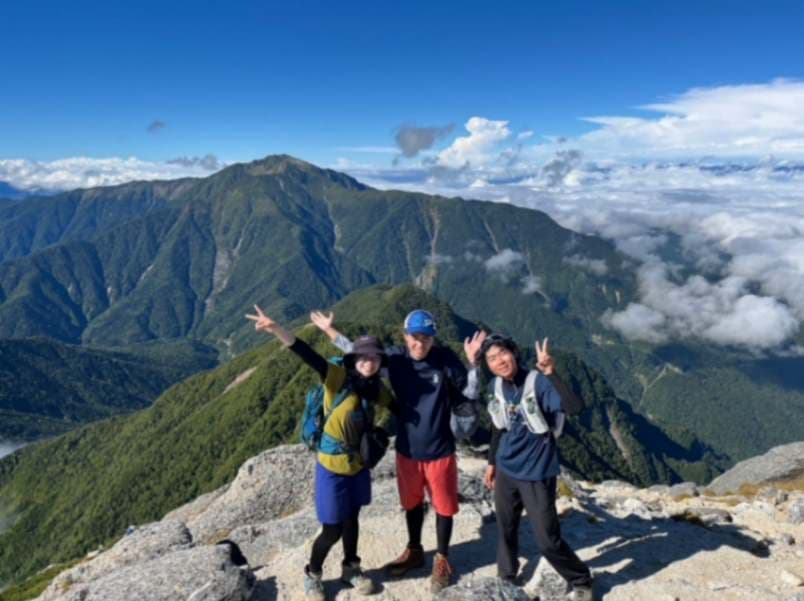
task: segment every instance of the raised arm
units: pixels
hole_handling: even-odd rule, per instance
[[[353,348],[351,340],[342,334],[333,327],[334,315],[333,311],[328,314],[319,311],[312,311],[310,315],[311,322],[329,337],[333,344],[340,350],[345,353],[351,352]]]
[[[247,314],[246,318],[255,322],[255,330],[259,331],[263,331],[274,334],[282,343],[287,348],[293,352],[318,373],[322,380],[326,378],[328,367],[327,361],[301,339],[298,339],[279,324],[263,313],[259,306],[253,305],[257,314]]]

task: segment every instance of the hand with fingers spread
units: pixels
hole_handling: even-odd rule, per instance
[[[285,346],[291,346],[295,340],[295,337],[284,329],[281,325],[266,315],[264,313],[259,306],[255,304],[254,307],[256,314],[246,314],[245,317],[255,322],[255,330],[268,332],[273,334],[282,341]]]
[[[471,338],[467,337],[464,341],[464,352],[468,361],[473,367],[476,366],[479,358],[479,352],[482,346],[482,345],[488,334],[485,331],[479,330],[473,334]]]
[[[334,343],[340,334],[333,326],[334,320],[334,313],[332,312],[327,314],[317,310],[310,313],[310,318],[311,322],[329,337]]]
[[[548,338],[545,338],[541,343],[537,340],[535,343],[535,347],[537,358],[536,368],[544,374],[548,376],[553,374],[555,370],[554,358],[550,355],[548,347]]]

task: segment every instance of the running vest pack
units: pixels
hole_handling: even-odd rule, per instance
[[[537,397],[537,381],[541,375],[539,371],[531,370],[525,379],[520,404],[509,403],[506,399],[504,393],[504,380],[498,376],[492,379],[493,397],[489,402],[487,408],[495,427],[501,430],[506,430],[510,429],[512,417],[518,412],[522,415],[524,423],[530,432],[540,435],[551,431],[554,437],[558,438],[562,434],[565,420],[563,412],[557,412],[554,427],[550,427],[539,405]]]

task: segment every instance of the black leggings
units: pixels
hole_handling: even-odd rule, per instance
[[[342,538],[344,557],[344,563],[347,564],[360,561],[357,551],[359,532],[359,509],[351,517],[344,521],[336,524],[324,524],[322,531],[314,542],[308,567],[309,571],[317,574],[322,572],[323,563],[331,548]]]

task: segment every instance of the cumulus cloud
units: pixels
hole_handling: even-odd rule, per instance
[[[417,156],[421,151],[431,149],[437,140],[444,138],[452,132],[454,126],[450,124],[445,126],[425,127],[418,127],[414,125],[407,124],[398,127],[395,137],[396,144],[404,157],[409,158]]]
[[[521,264],[524,263],[524,257],[522,253],[506,248],[484,261],[484,267],[488,272],[502,275],[506,275]]]
[[[96,158],[80,157],[48,161],[34,161],[23,159],[0,159],[0,180],[7,181],[16,188],[23,190],[33,190],[56,191],[108,185],[114,185],[137,180],[161,180],[185,177],[201,177],[209,175],[225,165],[213,155],[207,155],[203,157],[185,157],[162,162],[146,161],[132,157],[128,158]]]
[[[522,293],[528,295],[538,293],[544,295],[542,291],[542,281],[540,277],[535,275],[529,275],[522,278],[521,282],[523,285]]]
[[[692,89],[665,102],[647,104],[639,107],[660,116],[652,117],[594,116],[585,120],[601,127],[578,138],[579,144],[589,150],[604,152],[606,156],[671,157],[711,156],[738,157],[774,155],[780,157],[804,158],[804,113],[800,108],[804,103],[804,82],[782,79],[762,84],[734,85]]]
[[[608,267],[605,261],[601,259],[594,259],[576,254],[564,258],[563,262],[567,264],[578,268],[598,276],[602,276],[608,273]]]
[[[713,283],[697,274],[680,283],[673,281],[666,265],[656,263],[642,266],[639,271],[640,303],[632,303],[622,312],[609,312],[603,318],[605,323],[630,338],[659,342],[674,338],[697,338],[718,344],[740,346],[752,349],[767,349],[778,347],[798,331],[799,324],[790,307],[769,296],[759,296],[751,291],[748,279],[731,275]]]
[[[167,125],[166,123],[160,120],[154,120],[148,125],[146,129],[148,133],[155,134],[164,129]]]
[[[549,186],[556,186],[564,184],[568,177],[576,167],[580,165],[582,157],[582,153],[577,150],[561,150],[556,153],[555,157],[546,163],[542,169]]]
[[[439,153],[436,160],[437,165],[452,169],[460,169],[469,166],[479,166],[491,161],[495,158],[492,152],[497,144],[505,140],[511,136],[511,132],[508,126],[508,121],[497,121],[475,116],[466,121],[465,127],[469,135],[456,138],[451,145]]]

